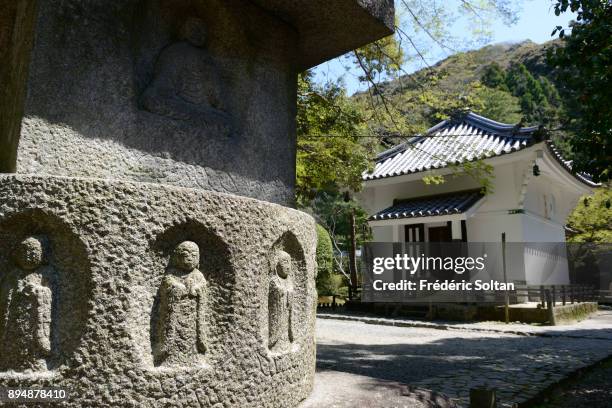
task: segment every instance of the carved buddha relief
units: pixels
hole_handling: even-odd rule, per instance
[[[274,352],[282,352],[288,350],[293,341],[292,324],[292,318],[294,294],[292,264],[291,256],[286,252],[282,250],[276,251],[271,260],[271,272],[269,285],[268,306],[269,319],[268,332],[268,348]]]
[[[218,132],[226,134],[231,133],[231,119],[224,102],[225,96],[222,87],[222,83],[217,66],[205,48],[206,38],[206,27],[203,21],[197,18],[189,18],[184,22],[180,31],[179,41],[166,46],[160,53],[155,64],[153,80],[145,90],[140,99],[141,106],[146,110],[152,113],[173,119],[193,122],[197,125],[216,128]]]
[[[157,336],[158,342],[155,352],[155,365],[190,365],[206,352],[206,336],[205,332],[207,283],[205,277],[198,268],[200,260],[200,254],[198,245],[190,241],[185,241],[178,245],[173,252],[168,270],[162,281],[159,291],[159,315],[157,329]]]
[[[52,267],[44,264],[44,246],[42,241],[35,237],[28,237],[19,243],[13,253],[14,268],[1,278],[0,289],[0,352],[0,370],[28,370],[41,371],[47,369],[47,359],[51,353],[51,328],[53,292],[51,282],[55,273]]]

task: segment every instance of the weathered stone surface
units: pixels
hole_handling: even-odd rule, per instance
[[[393,0],[293,0],[250,0],[255,3],[293,25],[299,33],[299,45],[298,65],[299,69],[306,69],[338,56],[384,36],[392,35],[394,28],[394,5]]]
[[[0,172],[17,173],[0,178],[0,387],[56,387],[69,389],[68,407],[294,407],[310,393],[314,374],[315,253],[316,233],[310,216],[281,206],[216,191],[293,205],[296,149],[295,125],[297,72],[392,32],[393,0],[284,1],[265,0],[0,0]]]
[[[49,285],[56,307],[50,318],[50,345],[48,355],[29,353],[45,360],[46,366],[27,367],[1,355],[0,387],[64,387],[71,391],[68,407],[192,407],[290,407],[309,395],[314,377],[315,261],[316,234],[311,216],[277,205],[231,195],[158,185],[87,179],[0,175],[0,275],[17,268],[24,274],[55,276],[55,282]],[[281,289],[284,307],[278,316],[270,319],[270,299],[276,278],[290,281]],[[32,262],[17,262],[15,257],[24,241]],[[269,345],[269,337],[282,331],[280,348]],[[36,241],[45,249],[44,261],[38,261]],[[49,321],[32,314],[35,327]],[[16,325],[9,321],[10,329],[1,327],[0,339]]]
[[[16,245],[12,255],[14,267],[5,274],[0,275],[0,351],[0,370],[15,369],[41,371],[47,369],[47,359],[51,351],[51,328],[53,297],[52,288],[55,282],[55,272],[52,267],[45,266],[45,248],[41,239],[33,237],[27,237]]]
[[[5,38],[18,53],[14,64],[0,70],[0,84],[8,93],[0,106],[0,114],[7,117],[7,130],[0,133],[0,171],[127,180],[158,183],[232,193],[289,205],[293,202],[296,147],[295,133],[296,77],[300,70],[391,33],[393,6],[392,0],[338,0],[331,5],[322,1],[232,0],[69,0],[63,1],[39,0],[36,7],[22,7],[17,17],[7,11],[6,22],[32,21],[33,28]],[[32,41],[34,45],[28,62],[28,46]]]
[[[155,365],[168,365],[178,367],[196,364],[206,364],[203,357],[206,351],[207,295],[207,280],[198,268],[200,264],[199,246],[193,241],[184,241],[177,246],[171,255],[169,268],[162,281],[158,294],[158,307],[153,309],[152,320],[156,319],[155,335],[152,339],[152,347]]]
[[[285,204],[292,203],[295,174],[295,128],[296,68],[298,35],[292,27],[264,10],[246,1],[144,1],[70,0],[60,3],[44,0],[38,2],[36,25],[17,160],[17,173],[107,178],[159,183],[233,193]],[[199,20],[206,34],[196,41],[184,32],[193,19]]]

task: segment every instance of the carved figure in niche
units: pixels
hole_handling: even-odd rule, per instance
[[[0,285],[0,370],[32,370],[39,371],[48,369],[46,359],[51,355],[51,327],[53,294],[50,283],[53,279],[54,271],[50,266],[44,265],[44,246],[42,241],[35,237],[28,237],[19,243],[13,253],[13,259],[15,266],[7,275],[2,278]]]
[[[195,123],[209,127],[216,127],[219,132],[228,133],[230,129],[230,117],[226,112],[221,80],[216,65],[204,48],[206,37],[206,28],[204,22],[197,18],[188,18],[180,30],[180,40],[164,48],[159,55],[155,64],[153,80],[145,90],[140,101],[143,108],[152,113],[178,120],[191,121]]]
[[[285,351],[293,341],[293,337],[291,319],[292,321],[293,286],[292,261],[291,256],[286,252],[281,250],[277,252],[272,260],[272,272],[270,277],[268,302],[269,324],[269,333],[268,346],[271,351],[276,352]]]
[[[205,321],[207,284],[204,276],[198,268],[200,260],[199,246],[195,243],[190,241],[184,241],[176,247],[171,257],[170,265],[160,287],[159,294],[159,313],[157,338],[158,342],[155,355],[155,361],[157,365],[192,365],[195,360],[206,351]]]

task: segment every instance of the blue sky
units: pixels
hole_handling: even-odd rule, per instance
[[[504,42],[519,42],[528,39],[537,43],[542,43],[552,39],[550,35],[555,26],[559,25],[566,26],[576,15],[565,12],[558,17],[554,15],[553,0],[524,0],[516,23],[510,26],[504,24],[501,20],[496,20],[491,27],[493,32],[490,41],[483,42],[475,46],[464,47],[462,50],[477,48],[489,44]],[[346,70],[347,63],[337,59],[322,64],[315,68],[316,80],[320,82],[342,78],[347,87],[349,94],[366,89],[366,84],[360,84],[357,78],[358,70]],[[460,19],[453,26],[451,30],[452,34],[460,37],[466,35],[466,19]],[[439,50],[435,53],[430,53],[428,63],[432,64],[448,56],[451,52]],[[422,64],[408,64],[403,70],[410,72],[422,68]]]

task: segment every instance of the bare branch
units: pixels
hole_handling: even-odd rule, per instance
[[[407,10],[417,24],[428,36],[432,40],[439,46],[443,49],[446,49],[454,53],[458,52],[451,47],[448,46],[439,40],[436,36],[432,34],[429,30],[420,20],[412,10],[405,0],[401,0]]]

